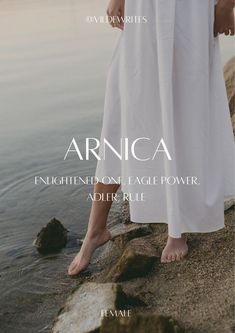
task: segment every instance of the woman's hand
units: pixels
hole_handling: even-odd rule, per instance
[[[112,27],[116,27],[122,30],[123,30],[124,26],[124,12],[125,0],[110,0],[109,3],[107,10],[107,14],[109,18],[109,21]]]
[[[235,21],[234,14],[233,10],[235,2],[234,0],[219,0],[215,8],[215,12],[214,33],[215,38],[218,34],[233,35],[235,34]]]

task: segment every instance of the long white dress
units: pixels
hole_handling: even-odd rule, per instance
[[[234,196],[235,188],[235,157],[234,142],[220,56],[219,38],[213,36],[214,9],[215,0],[125,0],[125,16],[146,16],[148,23],[134,24],[126,23],[113,54],[108,73],[102,131],[100,139],[101,143],[95,176],[104,183],[110,183],[102,179],[110,177],[122,179],[121,188],[124,193],[144,193],[144,201],[130,201],[130,214],[132,222],[147,223],[167,223],[169,236],[179,238],[183,232],[209,232],[224,228],[224,197]],[[152,157],[162,137],[173,160],[169,160],[164,152],[156,154],[156,158],[143,162],[131,155],[128,160],[121,160],[110,150],[106,149],[105,161],[103,140],[105,138],[120,151],[120,138],[128,138],[131,144],[136,138],[150,138],[139,141],[136,147],[136,155],[143,157]],[[197,177],[197,185],[170,185],[160,181],[164,177],[178,178],[188,176]],[[145,185],[141,182],[134,184],[133,179],[140,179],[146,175],[159,180],[159,184]]]

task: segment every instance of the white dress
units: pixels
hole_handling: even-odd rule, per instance
[[[234,196],[235,188],[235,157],[234,142],[220,56],[219,39],[213,37],[214,5],[216,0],[125,0],[125,15],[147,17],[147,23],[135,24],[126,23],[113,54],[108,73],[102,131],[100,139],[101,145],[99,151],[101,159],[97,163],[95,176],[103,183],[110,183],[104,177],[122,178],[121,188],[124,193],[144,193],[144,201],[130,201],[130,214],[132,222],[147,223],[167,223],[169,236],[179,238],[183,232],[212,232],[224,227],[224,198]],[[149,138],[138,141],[135,151],[136,155],[146,158],[152,157],[161,138],[163,138],[172,159],[163,152],[156,154],[156,158],[143,162],[130,155],[128,160],[121,159],[109,149],[104,152],[103,141],[105,137],[116,149],[120,151],[120,138],[127,138],[131,144],[136,138]],[[195,185],[178,184],[172,185],[164,183],[163,179],[175,179],[188,177],[198,177]],[[147,185],[133,181],[149,175],[151,180],[158,179],[160,183]]]

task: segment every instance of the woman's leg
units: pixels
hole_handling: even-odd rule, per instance
[[[183,234],[182,233],[181,238],[173,238],[169,236],[168,237],[167,243],[162,253],[161,258],[161,262],[164,263],[168,263],[174,261],[178,261],[182,259],[188,252],[187,238],[185,234]]]
[[[97,183],[94,187],[93,194],[102,194],[102,199],[98,201],[94,200],[92,204],[88,225],[87,232],[80,250],[70,265],[68,271],[68,275],[77,275],[80,271],[85,269],[89,265],[93,252],[94,254],[95,249],[111,239],[111,235],[106,225],[109,211],[111,207],[113,201],[112,196],[118,189],[120,185],[116,184],[106,185],[102,183]]]

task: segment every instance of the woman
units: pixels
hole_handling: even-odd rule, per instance
[[[98,179],[108,176],[115,178],[122,177],[121,187],[122,191],[131,194],[140,192],[145,194],[145,200],[138,202],[130,202],[131,221],[138,223],[151,223],[164,222],[168,224],[168,239],[161,257],[161,262],[170,262],[182,259],[188,251],[186,232],[211,232],[224,228],[224,197],[234,195],[233,171],[234,167],[234,144],[220,58],[217,34],[234,35],[234,0],[219,0],[215,6],[215,0],[110,0],[107,12],[112,26],[123,30],[113,56],[108,75],[101,143],[105,137],[115,148],[120,149],[120,138],[127,138],[131,141],[142,137],[141,143],[137,147],[137,155],[144,158],[138,160],[132,156],[127,160],[120,161],[115,154],[107,153],[106,158],[98,161],[96,172]],[[94,188],[94,193],[101,193],[107,200],[93,201],[86,235],[82,247],[68,269],[69,276],[76,275],[88,266],[92,255],[96,248],[111,239],[111,235],[106,226],[107,218],[112,202],[111,195],[117,191],[119,184],[107,184],[99,182]],[[157,176],[180,177],[194,176],[196,180],[192,185],[172,185],[165,183],[146,186],[125,181],[131,177]],[[144,159],[152,152],[156,143],[162,138],[172,157],[163,155],[155,159]],[[139,17],[139,23],[123,23],[123,17]],[[100,146],[100,156],[104,156],[104,145]]]

